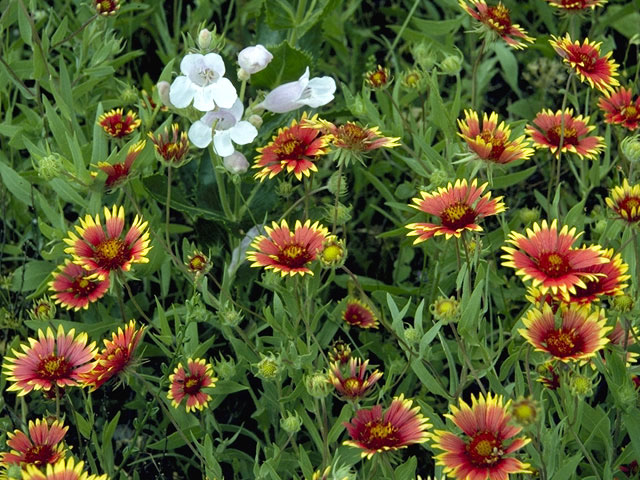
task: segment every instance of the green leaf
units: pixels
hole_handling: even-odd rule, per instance
[[[416,375],[420,381],[427,389],[436,394],[446,398],[450,398],[446,391],[442,388],[435,378],[425,367],[420,359],[414,359],[411,363],[411,367],[413,371]]]
[[[417,460],[415,456],[411,456],[406,462],[395,469],[395,478],[402,479],[407,479],[414,478],[416,467],[417,469]]]
[[[569,480],[576,473],[576,469],[583,457],[582,454],[579,453],[569,458],[562,460],[564,466],[558,470],[551,478],[551,480]]]
[[[55,268],[50,262],[34,260],[23,266],[18,267],[14,272],[12,278],[12,290],[17,291],[24,292],[36,290]]]
[[[75,413],[76,425],[77,428],[80,433],[85,439],[89,439],[91,437],[92,425],[89,421],[84,419],[77,410]]]
[[[518,85],[518,63],[512,49],[504,42],[495,42],[493,47],[501,67],[503,78],[516,93],[520,92]]]
[[[250,81],[252,86],[256,88],[272,89],[284,83],[295,81],[304,73],[306,67],[312,65],[312,59],[309,54],[291,46],[288,42],[285,41],[274,47],[269,47],[269,51],[273,54],[274,58],[265,69],[252,75]]]
[[[340,435],[345,429],[343,423],[347,422],[351,419],[352,413],[352,407],[345,404],[342,409],[339,416],[335,421],[328,435],[328,442],[330,445],[335,443],[339,439]]]
[[[14,170],[10,166],[5,163],[6,157],[0,153],[0,175],[4,183],[13,196],[21,202],[29,206],[32,202],[31,195],[31,186],[29,182],[22,177]]]
[[[518,184],[522,182],[534,173],[538,168],[536,165],[525,170],[509,174],[503,175],[498,177],[494,177],[492,184],[492,189],[502,189]]]
[[[635,408],[627,413],[623,412],[622,415],[623,424],[627,431],[631,440],[631,445],[635,453],[635,458],[640,458],[640,410],[637,409],[639,408]]]

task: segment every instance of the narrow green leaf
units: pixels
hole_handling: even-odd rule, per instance
[[[32,204],[31,193],[31,187],[30,183],[4,162],[6,161],[6,157],[0,153],[0,175],[7,188],[16,199],[28,206]]]

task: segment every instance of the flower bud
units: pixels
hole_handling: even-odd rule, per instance
[[[634,307],[634,298],[628,295],[624,294],[622,295],[614,296],[612,300],[612,307],[615,311],[619,312],[624,313],[631,311]]]
[[[281,370],[279,362],[273,354],[274,353],[270,353],[268,357],[261,354],[263,358],[256,364],[257,370],[256,376],[265,380],[273,380],[277,378]]]
[[[201,50],[206,50],[210,47],[212,38],[212,34],[211,33],[208,29],[204,28],[199,32],[198,39],[198,45]]]
[[[263,120],[261,116],[256,114],[253,114],[248,117],[247,121],[252,124],[252,125],[258,129],[262,126],[263,122]]]
[[[446,323],[450,323],[457,320],[460,313],[459,310],[459,301],[453,297],[447,298],[440,295],[431,306],[430,304],[430,310],[433,316],[438,320]]]
[[[258,72],[264,69],[270,63],[274,56],[262,45],[258,44],[258,45],[245,48],[238,55],[238,63],[241,68],[250,75]]]
[[[344,341],[339,339],[334,342],[331,349],[329,353],[329,358],[331,362],[338,362],[341,364],[346,364],[349,360],[351,356],[351,348]]]
[[[539,219],[540,213],[538,209],[523,208],[518,211],[520,220],[526,225],[533,223]]]
[[[453,76],[458,74],[461,70],[463,61],[462,57],[455,55],[449,55],[443,59],[439,66],[440,66],[441,71],[447,75]]]
[[[283,430],[290,434],[294,434],[301,430],[302,421],[297,413],[295,412],[292,414],[287,412],[287,416],[282,417],[280,421],[280,425]]]
[[[330,193],[334,195],[343,196],[348,192],[348,188],[346,176],[343,175],[336,171],[330,177],[327,183],[327,187]]]
[[[537,402],[528,396],[527,398],[521,398],[512,404],[510,412],[515,422],[522,426],[526,426],[535,422],[537,415]]]
[[[595,224],[593,228],[593,232],[597,234],[602,234],[606,230],[608,222],[606,219],[599,219]]]
[[[158,93],[160,99],[163,104],[168,107],[173,107],[172,103],[171,103],[169,94],[170,90],[170,86],[169,82],[165,81],[159,81],[156,86]]]
[[[623,385],[615,391],[614,395],[616,402],[619,406],[622,411],[627,412],[633,409],[637,405],[638,397],[638,393],[633,382],[630,382]]]
[[[620,146],[622,153],[627,160],[631,163],[635,163],[640,162],[640,135],[632,135],[634,136],[627,137],[621,141]]]
[[[422,43],[415,44],[411,50],[413,57],[423,70],[428,71],[432,68],[436,61],[436,56],[433,51],[432,46],[426,42],[420,42]]]
[[[306,376],[305,381],[305,386],[308,392],[312,397],[319,398],[323,398],[327,396],[330,392],[332,386],[327,377],[324,373],[320,372],[316,372]]]
[[[324,267],[335,268],[344,265],[347,251],[342,240],[337,239],[337,237],[332,235],[324,241],[322,250],[319,252],[318,257]]]
[[[412,327],[409,327],[404,330],[404,335],[405,339],[410,346],[417,345],[421,341],[422,337],[420,333],[416,328]]]
[[[421,85],[424,79],[422,73],[418,70],[410,70],[405,72],[401,82],[403,86],[409,89],[418,89]]]
[[[218,314],[218,318],[222,324],[222,325],[230,327],[236,327],[240,324],[243,319],[242,313],[237,311],[234,307],[225,304],[222,309],[219,310]]]
[[[280,180],[277,185],[275,190],[277,194],[281,197],[286,200],[292,195],[295,188],[292,183],[286,180]]]
[[[237,77],[239,81],[244,82],[250,79],[250,75],[248,72],[241,68],[240,67],[237,71]]]
[[[58,177],[62,173],[63,169],[63,157],[56,153],[52,153],[44,157],[37,159],[37,164],[35,167],[37,171],[39,176],[45,180],[51,180]]]
[[[345,224],[352,218],[351,213],[352,207],[343,205],[339,201],[337,206],[333,205],[327,206],[325,209],[324,220],[330,223],[336,222],[339,226]]]
[[[222,356],[216,363],[215,370],[218,376],[222,380],[230,380],[235,376],[236,372],[236,365],[235,361],[231,357],[227,360]]]
[[[593,395],[593,383],[591,378],[580,374],[574,374],[569,381],[569,386],[571,393],[575,396],[580,398],[584,398]]]
[[[442,186],[446,184],[450,179],[450,178],[446,171],[439,169],[434,170],[429,179],[431,183],[435,186]]]
[[[55,316],[56,312],[56,307],[54,302],[48,297],[44,295],[44,297],[34,302],[33,306],[29,311],[29,315],[33,320],[46,321],[52,320]]]
[[[236,151],[232,154],[224,157],[223,162],[224,166],[230,173],[235,174],[245,173],[249,167],[249,163],[246,158],[242,153]]]
[[[205,254],[198,250],[194,250],[192,254],[188,256],[186,264],[188,270],[197,277],[204,275],[211,269],[212,265],[209,259]]]

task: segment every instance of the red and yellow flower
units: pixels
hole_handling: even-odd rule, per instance
[[[571,13],[578,13],[584,11],[588,9],[595,9],[595,7],[601,6],[605,4],[608,0],[545,0],[552,6],[558,8],[566,12]]]
[[[210,395],[204,392],[203,388],[210,388],[215,387],[215,383],[218,379],[213,376],[213,367],[203,359],[198,358],[194,359],[189,358],[187,362],[187,370],[180,364],[174,371],[170,378],[171,385],[167,396],[172,402],[172,404],[176,409],[186,397],[186,412],[204,409],[210,400]]]
[[[180,126],[175,122],[171,127],[171,134],[166,126],[163,132],[155,135],[151,131],[147,134],[153,143],[157,158],[165,165],[171,167],[178,167],[184,164],[188,158],[187,155],[189,151],[189,141],[187,131],[180,132]]]
[[[98,119],[98,123],[108,135],[114,138],[122,138],[132,133],[140,126],[141,122],[136,113],[130,110],[124,116],[122,107],[102,114]]]
[[[513,244],[515,248],[507,246],[501,247],[508,254],[501,256],[505,261],[502,265],[516,269],[516,275],[521,276],[524,281],[532,280],[533,286],[538,287],[542,295],[550,291],[555,294],[559,292],[565,297],[569,294],[576,294],[576,287],[587,289],[584,279],[594,280],[599,274],[592,273],[591,269],[596,266],[610,261],[598,247],[570,248],[580,235],[575,234],[576,228],[569,229],[566,225],[558,232],[556,219],[549,226],[544,219],[540,224],[534,222],[533,229],[526,229],[527,236],[511,231],[507,242]]]
[[[525,30],[518,25],[511,22],[510,13],[509,9],[501,2],[494,6],[488,6],[484,0],[459,0],[459,5],[470,15],[477,20],[490,32],[498,35],[510,46],[516,49],[522,49],[528,46],[525,42],[534,42],[535,39],[527,35]]]
[[[605,200],[608,207],[612,210],[622,219],[632,224],[640,221],[640,184],[630,186],[628,180],[624,178],[622,186],[618,186],[612,189],[609,196]]]
[[[412,243],[417,244],[434,236],[443,235],[448,239],[452,237],[460,237],[465,230],[472,231],[483,231],[481,227],[475,222],[484,217],[494,215],[502,212],[506,209],[501,196],[491,200],[491,192],[482,195],[488,183],[478,186],[475,178],[469,187],[466,179],[462,180],[458,179],[453,186],[450,182],[446,188],[440,187],[436,193],[419,192],[422,196],[411,199],[415,204],[410,206],[419,210],[440,217],[441,225],[429,223],[412,223],[405,226],[411,230],[407,235],[419,237]]]
[[[638,128],[640,121],[640,95],[634,101],[631,90],[621,87],[604,97],[599,98],[598,107],[603,111],[606,123],[615,124],[619,124],[632,131]]]
[[[359,399],[367,395],[373,387],[382,377],[383,373],[378,370],[373,371],[366,379],[365,376],[369,360],[364,360],[352,357],[349,362],[347,375],[343,375],[340,362],[336,362],[330,365],[329,379],[339,394],[343,397],[349,399]]]
[[[110,285],[110,280],[107,278],[102,278],[95,273],[90,272],[81,266],[73,263],[69,260],[65,260],[65,264],[58,268],[59,271],[53,274],[53,280],[48,284],[50,289],[53,293],[52,297],[56,303],[61,304],[64,308],[77,310],[81,309],[87,309],[89,304],[98,300],[104,296],[108,290]]]
[[[577,74],[581,81],[589,84],[592,88],[596,88],[602,92],[605,93],[610,91],[620,83],[614,77],[618,75],[617,70],[618,66],[614,61],[610,59],[612,52],[607,53],[604,57],[600,55],[600,47],[602,42],[590,42],[587,38],[580,44],[579,40],[572,41],[570,36],[567,32],[562,39],[551,35],[550,43],[558,55],[563,58],[563,62],[567,64]]]
[[[253,262],[251,267],[264,267],[280,273],[283,277],[287,275],[291,276],[309,274],[313,275],[312,271],[308,268],[308,264],[316,259],[318,252],[322,249],[324,241],[328,234],[328,229],[317,222],[311,224],[309,219],[303,224],[297,219],[293,233],[289,228],[286,220],[282,220],[281,224],[272,223],[273,228],[265,227],[268,236],[261,235],[255,238],[250,247],[256,250],[247,252],[247,259]]]
[[[7,356],[3,367],[8,380],[14,383],[7,390],[18,392],[18,396],[26,395],[34,389],[48,391],[55,387],[62,388],[69,386],[81,386],[82,381],[81,376],[92,369],[91,363],[96,351],[95,342],[87,345],[88,338],[86,333],[81,333],[76,337],[74,328],[66,334],[61,324],[55,336],[51,329],[47,328],[46,335],[42,330],[38,330],[38,340],[29,337],[29,345],[25,344],[20,345],[23,352],[12,350],[14,358]]]
[[[66,461],[63,458],[53,465],[48,464],[43,472],[35,466],[27,466],[27,470],[22,473],[22,480],[108,480],[108,476],[105,474],[99,476],[94,474],[90,475],[84,469],[84,462],[80,461],[76,463],[73,457],[69,457]]]
[[[443,451],[435,457],[436,464],[444,467],[444,471],[450,477],[459,480],[508,480],[509,474],[520,473],[530,473],[529,465],[509,455],[526,445],[530,440],[525,437],[519,437],[508,442],[522,431],[521,427],[510,424],[512,417],[509,413],[511,401],[504,404],[503,397],[489,393],[486,397],[480,394],[478,398],[472,395],[471,407],[460,398],[458,407],[451,405],[451,414],[444,414],[464,433],[458,434],[443,430],[437,430],[433,436],[433,447]]]
[[[392,79],[389,69],[380,65],[379,64],[376,68],[370,71],[366,72],[364,76],[365,82],[368,86],[374,89],[383,89],[387,87],[390,83]]]
[[[76,236],[72,231],[68,233],[69,237],[63,240],[70,246],[64,251],[73,255],[75,263],[103,277],[108,277],[111,271],[129,271],[133,263],[146,263],[150,260],[146,256],[150,250],[149,241],[148,223],[136,215],[133,224],[122,239],[125,221],[123,206],[118,207],[114,205],[111,211],[105,206],[104,210],[106,233],[101,224],[99,215],[96,215],[95,220],[89,215],[80,220],[80,225],[75,228],[80,237]]]
[[[350,423],[343,423],[352,439],[344,442],[344,444],[362,449],[361,455],[370,459],[377,453],[400,449],[412,444],[423,443],[428,440],[428,434],[426,430],[432,426],[427,418],[421,414],[419,405],[411,409],[413,401],[405,398],[403,394],[394,398],[389,407],[383,415],[381,405],[377,405],[369,409],[359,409]]]
[[[498,114],[493,111],[489,117],[484,113],[481,127],[477,111],[465,110],[465,120],[458,119],[458,125],[461,132],[457,134],[463,138],[476,158],[490,163],[507,164],[520,159],[526,160],[532,155],[534,151],[525,140],[525,135],[510,141],[511,133],[510,127],[503,122],[498,125]]]
[[[117,375],[124,375],[134,362],[136,349],[144,333],[145,327],[137,329],[135,323],[132,319],[124,330],[120,326],[116,332],[112,332],[112,340],[103,339],[105,347],[96,355],[92,368],[88,373],[81,375],[83,382],[90,387],[93,392],[109,380]]]
[[[585,157],[593,159],[605,148],[603,137],[588,135],[596,127],[588,124],[590,118],[579,115],[574,118],[572,109],[565,109],[564,114],[559,110],[555,113],[549,109],[544,109],[536,115],[532,125],[526,126],[526,132],[531,138],[536,149],[549,149],[552,154],[557,155],[561,152],[571,152],[576,154],[581,158]]]
[[[347,300],[346,307],[343,313],[343,319],[348,325],[357,326],[361,328],[371,328],[378,329],[378,319],[372,308],[364,302],[355,298],[351,298]]]
[[[97,13],[103,16],[112,16],[116,14],[120,7],[120,0],[93,0],[94,7]]]
[[[584,363],[609,342],[606,335],[612,328],[607,327],[603,312],[597,309],[591,312],[589,306],[572,305],[559,311],[562,322],[556,325],[556,316],[549,305],[544,304],[541,311],[536,308],[530,309],[523,318],[525,328],[517,330],[536,350],[550,354],[554,359],[564,362],[577,362]]]
[[[34,422],[28,421],[28,434],[16,429],[13,433],[8,432],[7,446],[12,450],[8,452],[0,453],[0,466],[8,467],[12,465],[17,465],[24,468],[28,465],[34,465],[38,467],[48,464],[53,464],[63,458],[66,450],[63,441],[68,429],[60,420],[56,420],[49,424],[46,419],[38,419]]]
[[[290,127],[281,128],[268,145],[257,149],[260,154],[255,158],[256,162],[252,167],[261,170],[254,176],[262,181],[266,178],[272,178],[284,170],[288,173],[292,173],[300,181],[303,175],[309,177],[311,172],[317,172],[317,167],[315,163],[319,157],[328,153],[328,147],[329,137],[324,135],[318,130],[304,126],[307,121],[307,115],[305,111],[299,123],[293,120]],[[309,120],[316,121],[316,115]]]
[[[106,162],[98,162],[97,167],[107,174],[107,178],[104,185],[108,188],[113,188],[119,185],[128,179],[132,165],[135,161],[145,146],[146,142],[143,140],[136,143],[129,148],[124,162],[110,164]]]

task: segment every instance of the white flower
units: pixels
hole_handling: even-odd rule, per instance
[[[256,73],[264,69],[270,62],[273,58],[273,55],[262,45],[258,44],[258,45],[245,48],[240,52],[238,54],[238,64],[244,71],[250,74]]]
[[[258,106],[275,113],[285,113],[296,109],[304,105],[315,108],[326,104],[333,100],[336,89],[336,84],[333,78],[327,76],[323,77],[309,79],[309,68],[307,67],[304,73],[297,81],[284,84],[279,86],[272,90]]]
[[[234,174],[245,173],[249,167],[249,163],[244,155],[240,152],[235,151],[234,153],[230,155],[223,158],[223,165],[229,172]]]
[[[187,54],[181,62],[180,68],[183,75],[177,77],[170,86],[170,101],[177,108],[187,107],[192,101],[195,108],[201,111],[209,111],[214,109],[216,105],[222,108],[228,108],[232,107],[238,96],[235,88],[229,79],[223,77],[225,70],[225,66],[221,56],[215,53],[210,53],[206,55],[198,54]]]
[[[227,109],[221,108],[208,112],[191,126],[188,133],[189,138],[196,147],[203,148],[207,147],[213,139],[215,152],[219,155],[223,157],[231,155],[235,151],[232,142],[240,145],[244,145],[252,142],[258,134],[257,130],[252,124],[247,121],[240,121],[244,109],[241,101],[237,99],[231,108]],[[215,123],[215,134],[213,129]]]

